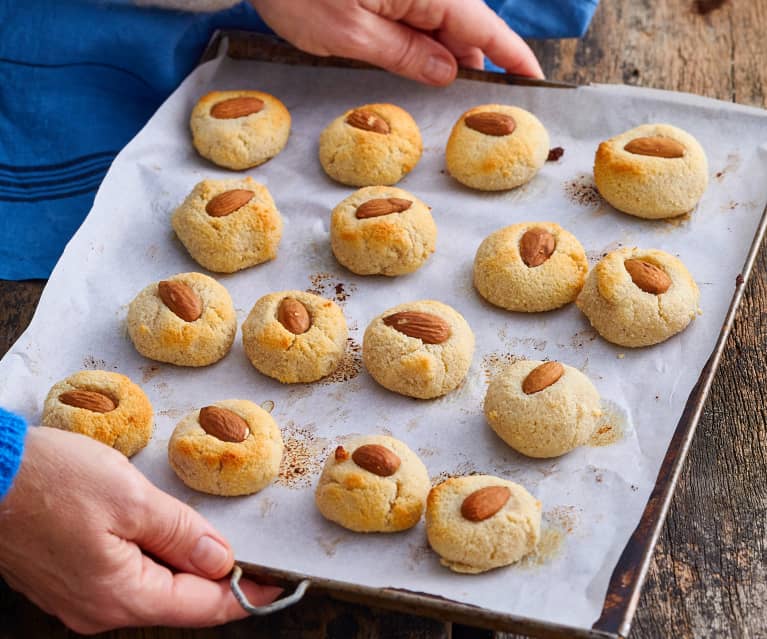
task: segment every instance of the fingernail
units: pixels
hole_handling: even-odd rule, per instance
[[[453,67],[452,62],[440,56],[429,56],[423,71],[423,73],[426,79],[436,84],[445,84],[451,81],[453,77]]]
[[[216,540],[208,536],[202,536],[198,541],[191,554],[190,561],[198,571],[208,575],[216,575],[220,573],[225,569],[229,559],[229,554],[228,549]]]

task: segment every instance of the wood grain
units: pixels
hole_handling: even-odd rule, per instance
[[[762,252],[750,282],[697,433],[652,564],[631,635],[632,639],[655,639],[659,637],[763,637],[767,603],[767,421],[764,354],[767,337],[767,257]],[[549,78],[579,83],[595,82],[622,83],[682,91],[764,107],[767,93],[767,40],[761,32],[767,21],[767,0],[603,0],[585,39],[538,42],[532,44]],[[264,619],[252,619],[220,628],[195,631],[163,629],[126,630],[103,635],[114,639],[218,639],[282,637],[314,638],[391,637],[485,639],[489,633],[337,602],[327,598],[311,598],[283,613]],[[0,586],[0,639],[21,637],[58,639],[74,635],[18,596]],[[29,320],[42,287],[41,283],[0,283],[0,353],[5,351]],[[510,639],[516,635],[498,634],[498,639]]]

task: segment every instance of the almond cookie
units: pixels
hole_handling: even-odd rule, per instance
[[[698,313],[699,289],[686,267],[678,258],[659,250],[631,248],[623,248],[610,253],[602,259],[590,273],[576,303],[602,337],[618,345],[630,347],[649,346],[663,341],[685,329]]]
[[[128,334],[139,353],[148,358],[177,365],[197,367],[215,363],[229,352],[236,333],[236,316],[232,301],[226,289],[212,278],[199,273],[181,273],[162,281],[153,283],[142,290],[130,304],[127,319]]]
[[[418,269],[435,250],[437,230],[428,206],[407,191],[394,187],[365,187],[357,191],[337,205],[331,216],[330,234],[332,250],[337,260],[352,272],[361,275],[381,274],[389,277],[410,273]]]
[[[430,485],[429,477],[425,466],[414,452],[402,442],[391,437],[370,435],[355,438],[338,447],[326,462],[315,492],[315,502],[322,515],[329,520],[356,532],[396,532],[410,528],[417,524],[424,509]]]
[[[250,267],[275,258],[282,233],[282,219],[267,188],[249,177],[241,179],[225,180],[204,180],[198,183],[180,206],[174,212],[171,220],[173,229],[192,257],[203,267],[214,272],[230,273]]]
[[[596,153],[594,164],[595,183],[602,197],[619,211],[643,218],[654,219],[675,217],[691,211],[697,204],[706,189],[708,181],[708,164],[704,150],[693,136],[678,128],[667,124],[648,124],[640,126],[601,143]]]
[[[515,563],[534,550],[540,538],[541,504],[522,486],[488,474],[449,478],[431,489],[428,496],[426,515],[427,538],[432,549],[440,555],[442,564],[455,572],[474,574]]]
[[[283,103],[272,95],[259,91],[213,91],[201,98],[192,111],[190,122],[194,145],[201,156],[222,167],[239,170],[255,167],[274,157],[285,147],[290,133],[291,117]]]
[[[307,292],[293,290],[267,294],[257,301],[242,327],[243,344],[247,355],[253,366],[262,373],[284,383],[312,382],[321,379],[335,370],[343,357],[348,335],[346,321],[340,308],[332,301]]]
[[[283,451],[283,441],[279,428],[270,414],[252,402],[244,400],[225,400],[190,413],[177,424],[168,443],[168,459],[171,466],[180,479],[189,487],[204,493],[226,496],[246,495],[260,491],[274,480],[278,473]]]
[[[555,223],[541,222],[527,222],[509,226],[494,232],[481,243],[474,260],[474,284],[479,294],[492,304],[512,311],[535,312],[553,310],[574,301],[583,286],[588,270],[588,263],[583,247],[574,236]]]
[[[417,125],[408,112],[392,104],[368,104],[349,110],[329,124],[320,135],[319,146],[319,159],[327,175],[340,183],[352,186],[394,185],[415,167],[422,155],[422,142],[420,132]]]
[[[126,376],[116,373],[97,370],[85,370],[72,375],[54,385],[46,397],[41,421],[42,425],[82,434],[97,440],[130,457],[146,446],[153,432],[153,409],[143,390]]]
[[[576,369],[558,362],[544,362],[524,359],[510,365],[494,378],[488,388],[484,403],[484,413],[491,427],[506,443],[517,451],[530,457],[541,458],[558,457],[586,443],[596,429],[602,413],[599,394],[588,378]]]
[[[451,307],[440,302],[431,300],[425,300],[398,305],[389,309],[371,321],[366,330],[363,341],[363,361],[367,370],[378,383],[389,390],[408,396],[423,399],[435,398],[445,394],[456,388],[464,379],[470,367],[475,343],[474,335],[465,319]]]
[[[446,164],[448,172],[457,180],[468,187],[484,191],[508,190],[529,182],[545,163],[549,153],[549,135],[540,121],[532,114],[518,107],[495,104],[476,106],[465,112],[454,125],[446,149]]]

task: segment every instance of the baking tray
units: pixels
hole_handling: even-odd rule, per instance
[[[612,574],[600,617],[588,631],[568,626],[540,621],[516,615],[498,614],[473,606],[426,594],[398,589],[365,587],[334,580],[311,577],[311,592],[325,594],[338,599],[495,630],[522,633],[544,638],[575,637],[619,638],[628,636],[649,565],[691,442],[734,321],[767,227],[767,208],[765,206],[741,272],[733,283],[733,295],[715,346],[686,402],[657,476],[654,487],[638,524],[625,547]],[[299,51],[278,38],[241,31],[228,30],[215,32],[200,62],[212,60],[223,51],[231,58],[268,61],[286,64],[362,68],[373,68],[366,64],[335,57],[316,57]],[[461,70],[458,77],[479,81],[560,89],[575,88],[569,84],[474,70]],[[289,586],[310,578],[303,574],[267,568],[249,563],[239,563],[245,572],[264,582]]]

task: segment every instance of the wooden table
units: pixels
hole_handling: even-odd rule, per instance
[[[763,383],[767,329],[767,260],[762,250],[708,400],[650,570],[632,632],[632,639],[667,637],[763,637],[767,611],[767,454],[767,392]],[[761,30],[767,23],[767,0],[603,0],[585,39],[534,43],[548,78],[579,83],[596,82],[632,84],[683,91],[764,107],[767,93],[767,41]],[[159,629],[127,630],[107,634],[122,639],[213,639],[296,637],[303,639],[365,637],[369,639],[403,637],[430,639],[491,637],[493,633],[312,597],[283,613],[261,620],[251,619],[223,627],[199,631]],[[40,612],[23,598],[0,586],[0,639],[45,637],[55,639],[72,635],[60,623]],[[0,352],[5,352],[28,324],[43,287],[44,282],[0,283]]]

